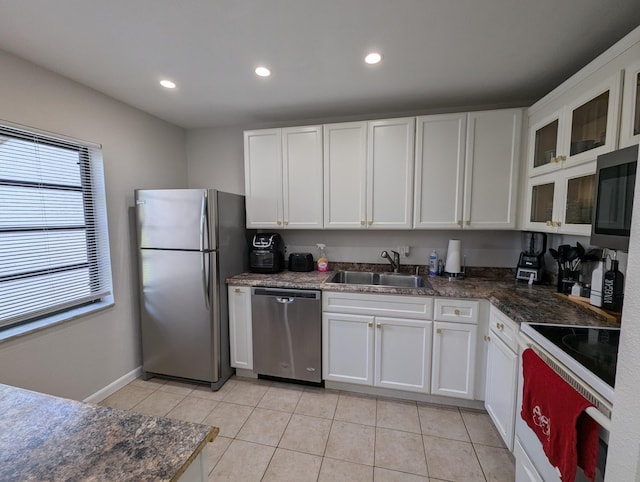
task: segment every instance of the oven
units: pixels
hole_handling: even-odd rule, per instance
[[[585,411],[600,425],[599,448],[595,481],[604,481],[607,451],[611,419],[613,391],[620,328],[603,328],[545,324],[522,323],[520,335],[521,354],[526,348],[530,348],[550,367],[573,388],[593,404]],[[516,481],[560,482],[560,478],[556,470],[549,461],[536,434],[530,429],[520,415],[523,386],[522,363],[520,363],[518,387],[518,410],[516,416],[516,436],[514,452],[516,459]],[[584,481],[588,480],[580,468],[577,469],[575,481]]]

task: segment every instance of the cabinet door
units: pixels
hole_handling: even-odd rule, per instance
[[[594,160],[599,155],[616,149],[618,142],[618,129],[620,106],[620,95],[622,76],[620,72],[594,88],[584,93],[566,107],[566,121],[562,137],[563,143],[561,154],[567,159],[563,161],[565,166],[569,166]]]
[[[568,169],[562,170],[558,193],[560,200],[558,204],[560,211],[558,218],[560,223],[558,231],[559,233],[589,236],[591,232],[592,215],[594,207],[595,185],[595,161]]]
[[[232,367],[250,370],[253,369],[252,319],[251,308],[251,287],[239,287],[229,286],[228,294],[229,300],[229,311],[230,363]]]
[[[366,385],[373,385],[374,361],[374,339],[373,316],[339,314],[324,312],[323,317],[322,349],[323,357],[323,379]]]
[[[410,229],[412,225],[414,152],[415,118],[403,118],[368,122],[367,167],[367,227],[381,229]]]
[[[477,332],[477,325],[443,322],[434,322],[431,394],[467,399],[473,399],[474,393]]]
[[[430,386],[432,322],[397,318],[375,317],[375,385],[380,387],[424,393],[428,393]]]
[[[283,155],[283,224],[285,228],[312,229],[321,229],[323,225],[323,201],[322,126],[309,126],[305,127],[282,128]]]
[[[518,173],[520,150],[520,141],[522,125],[522,109],[510,109],[469,113],[467,124],[467,138],[464,183],[464,207],[463,220],[465,228],[478,229],[515,229],[518,189]]]
[[[414,217],[414,228],[435,229],[446,229],[459,228],[462,224],[463,200],[463,187],[467,114],[459,114],[424,116],[417,118],[416,135]]]
[[[245,187],[247,228],[281,228],[283,219],[282,192],[282,150],[281,129],[266,129],[268,130],[245,131],[244,138]]]
[[[531,230],[545,232],[557,232],[557,227],[556,222],[559,218],[558,209],[556,205],[558,201],[557,184],[558,177],[556,173],[550,173],[543,175],[529,178],[527,182],[527,196],[525,205],[526,207],[524,223],[525,228]]]
[[[355,122],[325,125],[323,138],[324,148],[324,227],[328,229],[345,229],[364,228],[366,224],[366,166],[367,126],[366,122]]]
[[[636,62],[625,69],[624,88],[622,106],[622,116],[620,134],[620,148],[626,147],[640,143],[640,62]]]
[[[494,332],[490,332],[488,339],[487,363],[485,397],[485,407],[510,452],[513,448],[516,405],[518,356],[503,343]]]
[[[530,118],[528,154],[528,176],[538,175],[561,168],[562,164],[559,152],[562,147],[561,137],[562,108],[552,114],[537,121]]]

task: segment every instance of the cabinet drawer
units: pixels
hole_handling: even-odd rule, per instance
[[[435,300],[435,308],[434,319],[437,321],[446,321],[464,323],[477,324],[479,319],[479,312],[480,302],[475,300],[461,300],[453,299],[439,298]]]
[[[353,314],[365,314],[377,316],[388,316],[419,319],[432,319],[433,311],[433,298],[418,296],[403,296],[379,294],[370,294],[335,292],[324,291],[322,295],[323,312],[333,312]]]
[[[505,343],[510,349],[516,353],[518,352],[517,334],[519,331],[519,325],[493,306],[491,306],[489,323],[491,332]]]

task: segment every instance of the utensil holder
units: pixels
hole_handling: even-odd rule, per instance
[[[558,273],[557,290],[560,293],[571,293],[571,289],[574,284],[579,281],[580,277],[580,271],[574,271],[564,268],[566,269],[559,269]]]

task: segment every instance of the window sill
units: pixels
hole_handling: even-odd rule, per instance
[[[38,332],[90,314],[104,310],[114,305],[114,301],[113,296],[109,296],[104,300],[90,305],[77,308],[31,322],[28,322],[17,326],[4,329],[0,329],[0,343],[6,342]]]

